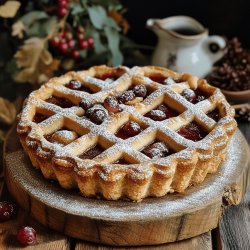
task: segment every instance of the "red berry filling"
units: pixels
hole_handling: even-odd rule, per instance
[[[65,88],[66,87],[73,90],[83,91],[91,94],[95,92],[87,86],[83,84],[78,80],[74,80],[74,79],[69,82],[70,83],[65,84]]]
[[[133,91],[136,97],[140,97],[145,98],[147,95],[147,90],[145,86],[141,84],[142,85],[138,85],[134,86]]]
[[[181,94],[185,99],[194,104],[195,104],[208,98],[209,98],[210,95],[206,93],[200,89],[193,90],[191,89],[186,89],[184,90],[183,90]]]
[[[181,80],[177,80],[170,77],[166,77],[161,75],[150,75],[149,77],[152,81],[165,85],[170,85],[175,84],[181,82]]]
[[[85,111],[93,106],[93,104],[90,100],[86,99],[82,100],[79,104],[80,107],[85,110]]]
[[[164,104],[160,104],[156,109],[152,110],[145,114],[145,116],[150,118],[151,119],[156,121],[160,121],[164,120],[168,118],[174,117],[178,115],[178,113],[174,110]]]
[[[0,204],[0,222],[3,222],[9,220],[12,216],[14,212],[14,206],[9,202],[5,201],[1,201]]]
[[[106,109],[111,112],[116,113],[122,111],[122,110],[117,99],[115,98],[117,97],[111,96],[107,96],[105,99],[103,104]]]
[[[191,123],[179,129],[178,134],[179,134],[185,138],[197,142],[195,141],[200,141],[202,139],[207,135],[207,132],[200,127],[197,123],[193,122],[191,122]]]
[[[82,159],[92,159],[99,155],[100,154],[105,150],[100,144],[97,144],[91,148],[87,151],[80,155],[78,157]]]
[[[24,246],[33,245],[36,243],[36,232],[32,227],[24,226],[26,227],[22,227],[19,231],[18,229],[17,236],[17,238],[20,243]]]
[[[150,158],[153,159],[165,157],[170,155],[174,153],[173,152],[164,142],[156,141],[151,144],[145,147],[142,151],[142,153],[146,155]]]
[[[115,135],[119,138],[124,139],[124,140],[137,135],[142,131],[142,129],[138,123],[131,121],[129,121],[123,125],[118,131]]]
[[[114,162],[114,164],[118,164],[125,165],[132,164],[126,160],[127,159],[121,158],[119,159],[118,160]]]
[[[75,105],[73,104],[75,103],[73,103],[68,99],[62,97],[52,96],[45,100],[46,102],[51,103],[55,105],[60,106],[62,108],[69,108]]]
[[[104,74],[102,75],[96,75],[95,78],[105,81],[107,80],[108,82],[112,82],[118,79],[120,77],[112,74]]]
[[[124,91],[118,98],[118,101],[121,103],[125,104],[130,101],[131,101],[136,97],[133,91],[131,90],[126,90],[128,91]]]
[[[216,109],[212,111],[208,113],[207,112],[207,116],[211,118],[215,121],[218,122],[221,118],[221,117],[220,113],[218,109]]]
[[[39,114],[41,113],[36,113],[34,117],[33,118],[33,122],[38,123],[40,123],[48,118],[48,116],[47,115]]]
[[[108,116],[107,111],[106,111],[100,107],[96,106],[94,106],[92,107],[87,110],[85,115],[91,120],[89,121],[91,121],[96,124],[99,125],[104,121],[107,117]]]

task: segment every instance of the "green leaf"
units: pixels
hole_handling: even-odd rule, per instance
[[[32,25],[32,24],[38,20],[44,19],[49,17],[48,16],[45,12],[41,11],[32,11],[22,16],[20,19],[24,24],[24,25],[28,27]]]
[[[113,28],[109,27],[105,27],[104,29],[108,42],[108,46],[111,52],[112,58],[112,65],[115,66],[122,64],[123,60],[123,56],[119,48],[120,39],[118,31]]]
[[[95,28],[100,29],[102,29],[106,21],[107,17],[107,15],[105,9],[101,6],[91,6],[93,7],[88,7],[88,11],[90,18],[91,21]]]
[[[107,49],[103,44],[101,40],[101,38],[100,31],[99,33],[96,29],[92,28],[89,28],[87,31],[86,35],[89,36],[93,37],[94,41],[95,41],[94,44],[94,49],[96,54],[100,54],[106,51],[107,51]]]
[[[86,49],[84,50],[80,50],[80,55],[82,58],[86,58],[87,54],[87,50]]]
[[[56,31],[58,24],[57,17],[55,16],[53,16],[47,20],[44,20],[42,24],[42,27],[41,27],[46,35],[52,34]]]
[[[70,5],[71,13],[73,16],[76,15],[82,14],[85,13],[85,9],[79,4],[77,3],[73,3]]]
[[[113,19],[109,17],[107,17],[107,19],[105,21],[105,25],[109,27],[115,28],[116,30],[120,31],[121,29]]]

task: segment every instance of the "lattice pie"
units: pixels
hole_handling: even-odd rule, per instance
[[[22,111],[19,116],[18,131],[23,148],[30,158],[34,167],[41,169],[45,178],[57,180],[64,189],[78,188],[84,197],[101,197],[112,200],[127,198],[137,201],[149,196],[159,197],[171,192],[183,192],[188,186],[201,183],[208,173],[215,173],[221,162],[225,159],[227,146],[236,128],[233,110],[218,89],[192,75],[176,73],[167,69],[158,67],[135,67],[131,69],[124,67],[111,68],[106,66],[97,66],[85,71],[70,72],[60,77],[53,78],[36,91],[32,92],[26,100]]]

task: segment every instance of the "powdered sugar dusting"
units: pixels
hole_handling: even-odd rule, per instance
[[[214,194],[218,195],[222,193],[225,186],[229,185],[235,181],[235,176],[239,176],[242,172],[242,168],[247,164],[248,154],[247,144],[241,134],[238,130],[233,137],[228,148],[228,155],[226,161],[221,166],[217,174],[208,176],[203,183],[196,187],[191,187],[183,194],[170,194],[161,198],[149,198],[145,199],[140,203],[134,203],[122,201],[108,201],[84,198],[75,193],[66,191],[50,183],[42,177],[40,173],[31,167],[29,162],[22,150],[13,153],[6,156],[7,167],[9,172],[16,182],[32,196],[54,208],[65,211],[68,213],[82,216],[86,216],[90,218],[101,219],[110,221],[114,220],[118,221],[135,220],[162,219],[170,215],[176,215],[185,213],[200,206],[204,206],[217,198]],[[240,150],[238,146],[239,144],[244,145]],[[26,164],[19,164],[24,161]],[[109,171],[108,167],[105,171]]]
[[[228,139],[224,128],[227,127],[227,132],[233,131],[235,127],[225,125],[232,124],[233,118],[228,113],[217,123],[206,115],[207,111],[222,103],[223,97],[219,91],[216,91],[209,99],[193,104],[185,99],[180,93],[184,89],[189,90],[188,82],[177,83],[173,83],[171,77],[169,84],[165,85],[153,81],[144,75],[139,67],[135,67],[130,70],[126,68],[125,73],[113,81],[96,79],[91,69],[85,72],[74,73],[68,74],[59,78],[52,79],[49,84],[45,85],[31,94],[21,114],[21,118],[17,129],[21,133],[25,126],[30,126],[31,130],[26,140],[28,145],[33,147],[38,146],[40,151],[46,151],[49,156],[50,149],[52,155],[58,157],[66,155],[75,161],[79,170],[83,166],[91,167],[97,163],[103,166],[115,167],[114,161],[126,154],[128,158],[135,159],[135,163],[124,165],[120,168],[132,169],[135,165],[138,172],[134,172],[130,175],[140,179],[142,175],[149,177],[152,173],[152,169],[151,165],[174,158],[191,159],[194,151],[194,149],[206,151],[211,153],[211,142],[217,138]],[[139,77],[147,87],[151,87],[154,91],[150,94],[141,102],[136,104],[128,105],[121,104],[122,111],[115,114],[108,112],[102,105],[104,99],[109,95],[119,96],[123,90],[123,86],[132,87],[132,77]],[[175,142],[176,151],[174,155],[161,159],[151,160],[139,151],[153,141],[143,140],[154,133],[154,139]],[[166,100],[170,103],[178,103],[178,109],[183,110],[177,117],[173,117],[162,121],[155,121],[144,116],[145,110],[149,107],[153,107],[158,100],[162,102]],[[195,142],[185,139],[176,132],[181,128],[194,120],[206,130],[208,135],[199,142]],[[68,132],[64,132],[61,136],[69,142],[66,146],[62,147],[45,139],[45,135],[54,133],[65,126],[74,129],[73,123],[78,130],[84,130],[88,131],[87,135],[83,133],[77,138]],[[77,105],[84,99],[89,100],[95,104],[90,110],[101,109],[106,113],[107,117],[100,125],[93,123],[89,118],[85,116],[85,111]],[[103,139],[109,142],[103,152],[92,160],[82,160],[74,152],[79,152],[79,146],[83,150],[88,150],[88,147],[94,145]],[[124,140],[115,136],[116,131],[128,121],[135,121],[144,129],[137,135]],[[83,91],[73,90],[65,87],[64,85],[70,79],[79,75],[83,83],[97,90],[91,94]],[[75,106],[68,108],[62,108],[52,103],[44,101],[51,96],[66,98],[72,102]],[[38,107],[49,113],[49,118],[37,124],[32,121]],[[102,178],[106,175],[101,174]]]

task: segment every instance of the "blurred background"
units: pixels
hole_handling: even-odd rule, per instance
[[[130,25],[128,36],[136,42],[140,44],[146,44],[154,46],[156,43],[156,37],[152,32],[145,28],[145,23],[148,18],[162,18],[177,15],[187,15],[196,19],[206,27],[209,28],[210,34],[217,34],[224,35],[230,38],[237,36],[242,43],[244,47],[250,48],[250,0],[213,0],[209,1],[191,0],[176,0],[172,1],[168,0],[140,1],[126,0],[121,1],[128,10],[125,15]]]
[[[227,42],[223,58],[213,66],[209,76],[212,84],[226,91],[235,92],[240,96],[238,100],[242,101],[241,96],[242,91],[249,91],[243,102],[250,101],[250,56],[249,52],[250,44],[250,0],[219,0],[215,1],[185,0],[157,0],[151,1],[117,0],[44,0],[37,1],[29,0],[20,1],[16,0],[0,0],[0,123],[9,125],[14,122],[17,111],[21,106],[24,97],[54,76],[60,75],[71,70],[78,70],[85,69],[94,65],[106,64],[112,66],[123,64],[129,66],[150,64],[152,54],[157,44],[157,37],[152,31],[146,28],[146,21],[150,18],[163,18],[178,15],[186,15],[194,18],[209,30],[211,34],[224,36]],[[250,108],[245,114],[247,120],[250,113]],[[2,136],[0,128],[0,141]]]

